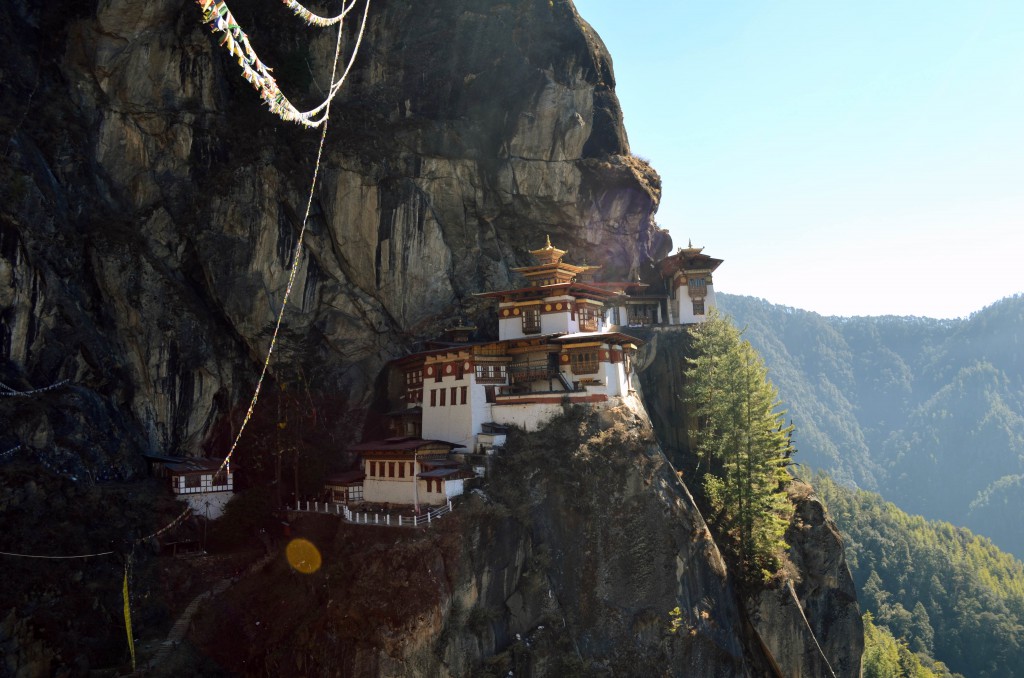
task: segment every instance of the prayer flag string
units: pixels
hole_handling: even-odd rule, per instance
[[[16,452],[22,448],[22,444],[19,444],[1,453],[0,454],[0,460],[14,454]]]
[[[125,560],[125,565],[122,594],[123,592],[123,611],[128,644],[131,657],[132,671],[136,671],[136,654],[132,630],[129,594],[129,571],[131,560],[130,556]]]
[[[343,7],[342,13],[334,17],[324,17],[314,14],[298,2],[294,0],[282,0],[282,2],[298,16],[311,25],[322,27],[327,27],[341,22],[344,18],[355,5],[356,0],[353,0]]]
[[[8,396],[9,397],[26,397],[42,393],[56,389],[69,383],[69,378],[44,387],[24,391],[20,391],[0,382],[0,397]]]
[[[334,80],[337,62],[337,53],[332,71],[331,84],[325,99],[319,106],[307,111],[299,111],[281,91],[271,69],[262,62],[251,45],[248,37],[242,29],[223,0],[195,0],[203,11],[203,20],[213,32],[223,34],[219,42],[238,63],[242,70],[242,77],[254,87],[270,110],[284,120],[315,128],[325,122],[327,116],[315,117],[327,108],[342,86],[353,64],[362,41],[368,16],[370,0],[367,0],[358,36],[346,69],[339,80]],[[292,8],[298,15],[316,25],[328,25],[339,24],[339,53],[342,20],[354,5],[356,0],[351,0],[340,15],[330,18],[314,15],[297,3]]]

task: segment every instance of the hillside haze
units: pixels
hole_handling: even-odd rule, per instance
[[[721,294],[720,304],[764,357],[781,398],[797,426],[798,462],[831,473],[838,481],[878,492],[906,511],[966,526],[1020,557],[1024,554],[1024,532],[1004,516],[1019,515],[1024,506],[1024,381],[1024,297],[1006,298],[962,320],[941,320],[913,317],[828,317],[743,296]]]

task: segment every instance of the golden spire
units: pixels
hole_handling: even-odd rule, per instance
[[[552,246],[549,235],[547,235],[545,246],[536,250],[529,252],[537,259],[540,264],[558,263],[567,252]]]

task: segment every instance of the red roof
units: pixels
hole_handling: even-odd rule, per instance
[[[418,449],[427,445],[434,445],[438,444],[453,448],[459,447],[459,445],[445,441],[435,440],[425,440],[413,437],[397,437],[380,440],[366,442],[348,447],[352,451],[410,451]]]
[[[591,333],[587,332],[578,332],[580,333],[564,334],[551,340],[560,343],[570,343],[580,341],[608,341],[624,343],[632,343],[638,345],[642,345],[646,342],[627,334],[616,332],[595,332]]]

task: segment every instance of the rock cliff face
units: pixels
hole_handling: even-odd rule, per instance
[[[122,492],[112,504],[110,490],[143,475],[142,453],[195,454],[239,421],[266,351],[306,202],[318,135],[271,118],[202,28],[197,7],[190,0],[11,1],[0,4],[0,369],[1,511],[19,527],[0,536],[2,549],[53,553],[57,544],[77,552],[123,548],[118,540],[160,526],[165,513],[153,508],[155,486]],[[460,314],[487,320],[472,293],[503,286],[547,233],[576,259],[603,263],[610,277],[632,276],[668,251],[671,242],[651,221],[661,188],[655,171],[629,154],[606,48],[568,1],[375,0],[358,64],[334,107],[297,285],[270,373],[280,385],[300,385],[311,407],[322,409],[316,425],[340,448],[357,437],[383,366]],[[557,478],[532,477],[522,455],[503,471],[517,482],[499,502],[516,516],[479,508],[479,523],[464,523],[458,539],[416,546],[402,586],[437,592],[394,610],[384,650],[368,635],[342,659],[355,675],[428,675],[442,665],[455,676],[486,661],[525,667],[535,675],[570,675],[572,670],[671,666],[679,676],[698,666],[708,675],[761,675],[770,664],[761,645],[753,643],[723,564],[689,498],[642,427],[611,442],[594,436],[593,449],[564,463]],[[82,673],[125,660],[117,633],[119,563],[62,565],[64,578],[20,568],[26,585],[0,590],[0,641],[25,659],[10,671]],[[329,72],[334,37],[301,24],[276,0],[253,0],[232,8],[293,99],[316,101]],[[314,621],[277,614],[275,632],[298,629],[297,650],[337,658],[320,642],[324,628],[361,638],[369,616],[332,620],[329,601]],[[362,569],[337,572],[353,597],[378,600],[352,577],[386,556],[387,539],[366,545]],[[98,625],[111,631],[72,667],[56,653]],[[289,580],[297,598],[323,603],[309,583]],[[683,630],[666,635],[667,611],[680,604]],[[250,642],[266,631],[253,625],[224,628]],[[29,397],[4,395],[52,384],[60,387]],[[630,454],[609,455],[610,444],[631,442]],[[66,600],[81,600],[79,614],[66,618]],[[147,601],[157,586],[150,580],[136,586]]]
[[[5,379],[22,388],[66,378],[117,412],[109,426],[144,450],[195,453],[215,422],[248,396],[282,293],[311,178],[318,135],[270,117],[199,23],[199,8],[183,0],[116,0],[102,3],[7,3],[3,9],[4,80],[1,135],[5,144],[0,271],[1,354]],[[373,5],[366,41],[346,90],[335,104],[304,258],[273,373],[287,382],[303,378],[323,392],[344,393],[353,405],[365,404],[381,365],[458,313],[477,312],[472,293],[509,284],[509,267],[527,262],[525,251],[549,234],[578,257],[604,261],[622,275],[647,263],[667,239],[650,221],[659,196],[659,177],[630,155],[613,88],[611,61],[599,39],[567,2],[487,3],[465,1],[434,3],[382,2]],[[237,14],[286,88],[311,101],[329,74],[333,35],[301,24],[279,3],[265,1],[238,8]],[[25,421],[5,441],[31,442],[40,450],[54,443],[44,420]],[[121,458],[109,443],[88,441]]]

